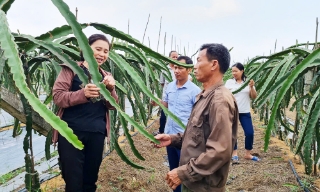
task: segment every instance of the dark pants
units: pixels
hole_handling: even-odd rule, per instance
[[[193,192],[186,187],[187,186],[182,185],[182,192]]]
[[[166,123],[166,116],[164,112],[162,111],[164,110],[161,110],[160,121],[159,133],[162,133],[160,134],[164,133],[164,131]]]
[[[84,145],[84,150],[78,150],[63,137],[59,134],[58,143],[58,151],[60,160],[62,176],[66,184],[65,192],[94,192],[96,189],[96,182],[98,178],[98,174],[100,165],[102,161],[102,157],[105,135],[101,134],[102,133],[88,132],[74,131],[74,134],[78,136],[78,138]]]
[[[170,170],[172,170],[178,167],[179,167],[180,155],[181,150],[178,149],[173,147],[166,147],[167,151],[169,164]],[[180,185],[173,191],[176,192],[181,192],[181,185]]]
[[[252,150],[253,148],[254,135],[254,131],[252,122],[251,115],[250,113],[239,113],[239,119],[244,131],[245,135],[245,149],[248,150]],[[234,150],[237,150],[237,141],[234,148]]]

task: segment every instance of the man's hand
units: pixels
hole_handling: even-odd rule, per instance
[[[154,147],[159,148],[169,146],[171,143],[171,138],[169,134],[158,134],[155,136],[155,140],[156,138],[159,142],[160,140],[160,144],[155,144],[154,142]]]
[[[174,169],[170,171],[167,174],[166,178],[165,178],[167,182],[167,183],[171,189],[175,190],[182,182],[178,176],[177,171],[177,169]]]
[[[107,89],[111,91],[114,89],[115,85],[115,78],[114,80],[113,76],[109,75],[106,75],[103,80],[102,82],[106,85]]]
[[[90,98],[95,98],[99,97],[99,94],[100,88],[99,88],[94,84],[88,84],[84,87],[84,91],[85,97]]]
[[[153,106],[158,106],[158,104],[154,101],[152,100],[150,104]],[[157,100],[161,103],[162,100],[160,99]]]
[[[249,83],[250,88],[254,88],[253,87],[255,84],[254,80],[252,78]]]

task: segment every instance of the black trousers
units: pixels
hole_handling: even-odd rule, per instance
[[[66,184],[65,191],[70,192],[92,192],[96,191],[96,182],[98,178],[98,174],[100,165],[102,161],[102,157],[105,135],[101,133],[95,132],[88,132],[74,131],[74,134],[78,136],[78,138],[84,145],[84,149],[82,150],[77,149],[71,144],[63,137],[59,134],[58,143],[58,151],[60,160],[62,176]]]
[[[163,134],[164,132],[165,127],[166,123],[166,116],[164,112],[162,111],[164,110],[161,110],[160,121],[159,119],[160,122],[159,133]]]

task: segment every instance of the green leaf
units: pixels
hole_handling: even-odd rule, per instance
[[[46,160],[47,160],[51,159],[50,146],[52,143],[52,128],[48,133],[48,134],[45,141],[45,154]]]
[[[92,79],[95,85],[100,88],[100,92],[104,97],[104,98],[108,100],[112,106],[114,106],[119,113],[130,123],[134,126],[146,137],[152,141],[156,143],[159,143],[159,141],[155,139],[153,135],[149,134],[145,129],[132,119],[124,112],[116,102],[114,98],[111,95],[109,91],[108,91],[103,83],[100,83],[101,75],[98,71],[98,66],[97,62],[93,56],[93,52],[91,47],[89,46],[88,41],[75,17],[70,10],[67,4],[60,0],[52,0],[52,1],[59,10],[73,30],[74,34],[78,41],[80,47],[83,52],[83,55],[86,61],[88,62],[89,66],[89,71],[92,77]],[[112,51],[109,53],[112,54]]]
[[[68,128],[67,124],[54,114],[33,95],[28,88],[25,80],[26,78],[24,74],[21,61],[18,55],[17,46],[14,41],[8,26],[5,13],[2,11],[0,11],[0,38],[1,48],[4,52],[4,56],[8,59],[8,64],[10,68],[11,73],[13,74],[13,78],[16,86],[19,90],[26,98],[34,110],[39,113],[39,115],[43,117],[51,126],[58,130],[61,135],[63,136],[78,149],[82,149],[83,147],[82,143],[79,141],[70,128]]]
[[[139,90],[137,89],[133,79],[134,79],[134,77],[130,75],[130,76],[126,73],[125,68],[120,64],[118,62],[126,62],[125,60],[119,61],[112,59],[112,56],[110,56],[111,62],[112,62],[117,65],[119,70],[122,74],[121,74],[126,82],[130,87],[129,89],[132,91],[134,97],[138,108],[140,113],[139,112],[140,116],[138,116],[142,119],[144,124],[146,125],[147,123],[147,119],[146,114],[147,114],[145,110],[144,105],[141,99],[139,92]],[[118,57],[121,58],[123,57]]]
[[[132,78],[133,76],[133,79],[136,83],[146,95],[156,102],[164,111],[167,115],[175,121],[180,127],[185,128],[185,125],[181,122],[182,121],[178,118],[171,112],[159,102],[159,99],[154,96],[148,88],[144,85],[142,80],[138,75],[132,68],[130,65],[114,52],[112,51],[110,51],[109,55],[110,59],[115,61],[115,63],[120,64],[122,65],[122,69],[123,67]]]
[[[268,126],[266,131],[265,138],[265,143],[264,148],[265,152],[268,148],[268,147],[271,131],[273,127],[275,122],[276,112],[278,109],[283,98],[287,91],[295,80],[300,74],[302,72],[309,67],[312,67],[320,65],[319,59],[320,57],[320,49],[318,49],[313,52],[304,59],[291,73],[287,79],[283,84],[278,93],[272,110]]]
[[[113,47],[113,49],[116,49],[124,51],[129,53],[141,61],[142,61],[142,65],[143,64],[147,67],[148,73],[149,74],[150,74],[153,84],[154,82],[156,92],[159,98],[161,96],[161,92],[159,88],[159,84],[155,77],[150,65],[150,64],[147,59],[138,49],[134,47],[129,45],[127,46],[120,44],[114,44]],[[148,76],[147,77],[148,79]]]
[[[54,40],[65,36],[73,33],[73,32],[70,26],[66,25],[63,25],[63,26],[55,28],[52,30],[35,38],[36,39],[44,41],[49,42]],[[24,48],[26,51],[27,52],[33,50],[39,46],[39,44],[35,44],[32,42],[30,42],[26,44]],[[89,25],[85,24],[81,24],[81,28],[85,28]]]
[[[288,73],[283,76],[272,85],[268,90],[268,94],[264,95],[262,95],[263,96],[258,99],[260,100],[255,100],[256,105],[254,105],[258,108],[262,107],[270,98],[274,97],[276,93],[275,92],[282,86],[285,81],[289,76],[291,74],[290,72]],[[260,95],[262,94],[258,94]]]
[[[20,121],[16,118],[14,118],[14,124],[13,133],[12,137],[14,138],[22,133],[21,126],[20,125]]]
[[[38,68],[41,63],[46,61],[50,61],[50,59],[46,57],[42,56],[37,56],[35,57],[34,57],[30,60],[28,61],[29,73],[32,74],[34,73],[37,68]]]
[[[255,72],[256,73],[251,74],[247,77],[247,81],[244,82],[241,87],[231,93],[235,94],[239,92],[243,89],[248,85],[250,81],[248,80],[254,79],[254,80],[258,77],[259,73],[261,73],[265,67],[276,60],[278,60],[278,58],[274,58],[276,59],[271,59],[266,62],[262,64],[261,65]]]
[[[72,60],[65,54],[64,54],[62,50],[56,47],[53,43],[49,42],[46,42],[39,40],[36,39],[31,36],[27,35],[20,35],[20,36],[30,40],[31,41],[47,49],[51,52],[67,65],[73,72],[79,76],[79,78],[83,83],[88,82],[88,77],[84,74],[83,70],[79,67],[77,63]]]
[[[280,108],[278,111],[278,118],[280,122],[281,125],[288,131],[293,133],[294,131],[291,129],[290,128],[285,122],[284,123],[282,118],[286,118],[281,112]]]
[[[261,97],[262,95],[269,94],[267,93],[269,89],[266,88],[270,87],[274,83],[275,77],[280,78],[282,77],[276,76],[279,72],[282,67],[287,63],[291,62],[291,58],[293,59],[295,57],[291,57],[289,57],[291,56],[286,57],[276,65],[277,66],[273,68],[269,74],[268,72],[268,78],[265,83],[264,81],[262,87],[259,91],[259,95],[256,99],[257,100],[259,100],[259,97]]]
[[[26,169],[25,178],[25,187],[28,191],[32,191],[32,183],[31,168],[31,160],[29,155],[27,153],[25,156],[25,165]]]
[[[15,0],[0,0],[0,9],[5,13],[7,13],[8,9],[9,10],[11,6],[14,1]]]
[[[128,129],[128,125],[124,118],[121,116],[120,115],[120,120],[122,127],[124,131],[124,133],[128,141],[132,151],[137,158],[141,160],[145,160],[140,153],[139,153],[134,144],[134,141],[133,141]]]
[[[129,159],[128,158],[123,152],[120,147],[118,143],[117,138],[115,134],[114,126],[111,127],[112,133],[113,135],[111,137],[111,142],[114,146],[114,148],[119,156],[120,156],[121,159],[129,165],[135,168],[139,169],[143,169],[145,168],[141,166],[136,164]]]
[[[314,161],[315,162],[317,163],[319,161],[320,157],[320,122],[318,117],[318,122],[316,123],[315,132],[317,146],[316,146],[317,148],[316,157]]]
[[[116,82],[116,87],[125,94],[127,94],[127,90],[117,81]]]
[[[131,104],[131,108],[134,109],[131,111],[133,111],[134,119],[137,120],[138,118],[143,119],[137,114],[137,110],[133,110],[135,109],[136,109],[135,104],[132,99],[131,96],[132,91],[130,88],[127,95],[127,98],[130,104]]]
[[[304,118],[303,123],[299,131],[299,137],[297,142],[295,151],[294,152],[295,154],[299,153],[304,141],[305,145],[304,145],[305,147],[307,143],[309,146],[307,147],[311,147],[312,139],[312,135],[314,132],[317,121],[318,123],[318,119],[320,116],[320,89],[319,87],[317,91],[314,95],[308,104],[307,113],[306,111],[307,115]]]

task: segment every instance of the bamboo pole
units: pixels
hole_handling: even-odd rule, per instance
[[[172,51],[173,41],[173,36],[172,34],[171,41],[171,49]]]
[[[317,164],[316,160],[317,154],[316,146],[317,142],[316,144],[316,139],[314,139],[313,144],[313,166],[314,164],[313,169],[313,173],[316,177],[317,173]],[[318,27],[319,21],[318,23],[318,18],[316,18],[316,28],[315,43],[315,49],[318,49],[319,48],[317,42],[318,31]],[[319,119],[318,117],[318,121],[319,123]]]
[[[157,48],[157,53],[158,51],[160,39],[161,29],[162,20],[162,16],[161,15],[160,22],[160,26],[158,39]]]
[[[78,20],[78,10],[76,6],[76,20]]]
[[[148,18],[146,25],[146,26],[143,37],[142,41],[142,45],[143,44],[146,32],[148,25],[150,17],[150,12]],[[150,40],[149,42],[149,48],[150,46]]]
[[[166,42],[166,33],[165,31],[164,42],[164,56],[165,54]]]
[[[128,33],[127,33],[129,36],[129,29],[130,23],[130,19],[128,19]]]

